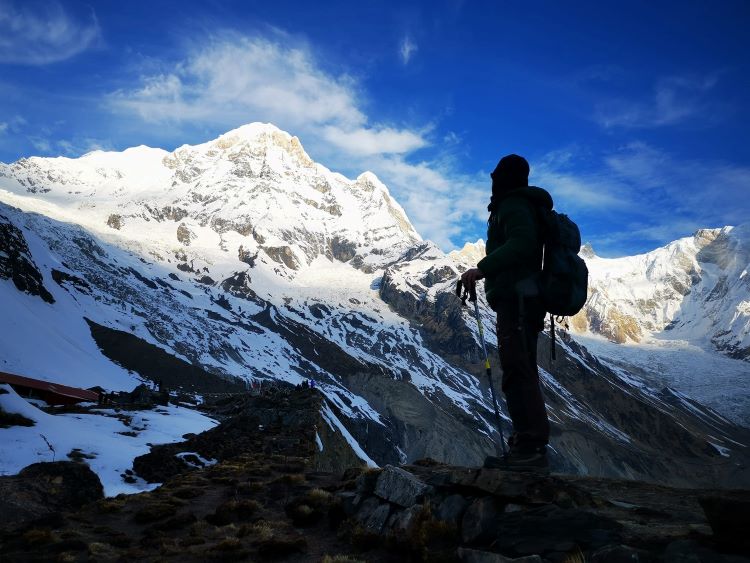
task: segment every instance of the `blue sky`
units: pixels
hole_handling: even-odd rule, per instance
[[[171,149],[185,143],[196,144],[251,121],[269,121],[299,137],[312,158],[351,177],[371,169],[387,184],[421,233],[447,250],[484,236],[490,173],[500,156],[513,152],[526,156],[532,166],[531,182],[549,189],[558,209],[571,215],[600,255],[615,256],[646,251],[701,228],[746,222],[750,216],[750,75],[749,2],[520,2],[441,0],[426,2],[289,2],[150,1],[47,2],[0,0],[0,161],[9,162],[25,156],[78,156],[93,149],[118,150],[141,143]]]

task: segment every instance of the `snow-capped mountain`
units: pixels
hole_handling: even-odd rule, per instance
[[[732,357],[750,360],[750,223],[741,226],[699,230],[693,236],[681,239],[646,254],[615,259],[597,257],[589,247],[586,260],[590,271],[590,295],[584,311],[572,320],[575,328],[599,333],[617,342],[640,341],[646,336],[667,332],[670,339],[678,339],[713,347]]]
[[[639,373],[653,386],[670,386],[746,425],[750,425],[750,313],[750,223],[739,226],[699,230],[693,235],[641,255],[612,259],[598,257],[590,245],[583,245],[581,252],[589,269],[589,297],[582,311],[568,321],[574,338],[602,359],[607,359],[633,373]],[[458,263],[471,268],[484,253],[484,242],[479,240],[449,254]]]
[[[571,328],[578,334],[591,333],[601,335],[616,343],[638,343],[646,338],[661,335],[672,340],[682,340],[706,349],[715,349],[733,358],[750,360],[750,222],[739,226],[698,230],[693,236],[683,238],[650,252],[634,256],[611,259],[599,257],[588,243],[580,250],[589,270],[589,297],[582,311],[571,319]],[[450,256],[459,264],[474,265],[484,256],[484,241],[480,240],[475,243],[467,243],[461,250],[451,252]]]
[[[379,463],[406,461],[428,456],[455,464],[479,464],[497,440],[489,395],[478,358],[476,324],[452,293],[457,275],[477,258],[470,247],[449,256],[430,242],[422,240],[385,186],[370,172],[352,181],[312,161],[296,138],[270,125],[252,123],[198,146],[183,146],[171,152],[141,146],[118,153],[97,151],[79,158],[31,158],[0,166],[0,300],[4,309],[0,361],[1,370],[78,385],[99,384],[110,389],[133,387],[136,375],[203,392],[239,386],[243,381],[315,379],[326,396],[332,415],[343,422],[365,456]],[[738,484],[750,434],[714,412],[671,390],[654,390],[616,365],[601,363],[564,334],[558,342],[561,359],[551,366],[544,336],[540,358],[555,434],[552,445],[558,467],[580,472],[636,477],[681,483],[715,481]],[[493,314],[482,302],[484,325],[492,335]]]

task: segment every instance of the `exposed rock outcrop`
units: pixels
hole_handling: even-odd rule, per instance
[[[310,457],[311,468],[342,473],[347,468],[363,464],[340,433],[331,429],[320,413],[325,400],[320,393],[307,389],[296,389],[287,385],[274,385],[256,397],[252,394],[219,396],[208,407],[211,414],[223,420],[220,425],[197,436],[191,436],[184,442],[154,446],[149,453],[135,459],[133,465],[134,471],[148,482],[163,482],[179,474],[194,470],[199,466],[182,456],[186,452],[197,454],[203,459],[215,461],[227,461],[249,451]]]
[[[40,297],[47,303],[54,303],[54,298],[44,285],[43,277],[32,257],[26,240],[22,231],[10,222],[7,217],[0,215],[0,279],[10,279],[18,290]]]
[[[426,460],[418,464],[401,468],[388,467],[361,474],[353,485],[338,493],[345,512],[358,522],[365,533],[381,537],[383,542],[407,542],[406,538],[419,538],[425,543],[418,547],[421,557],[431,560],[452,553],[455,560],[477,562],[515,562],[570,561],[577,557],[586,561],[675,561],[691,551],[698,554],[697,561],[733,561],[732,556],[721,555],[726,550],[738,552],[745,547],[742,525],[747,519],[739,508],[750,499],[746,491],[738,494],[734,509],[724,516],[724,536],[715,529],[712,534],[696,497],[680,490],[655,487],[633,482],[599,480],[448,466]],[[415,486],[422,494],[414,496]]]
[[[73,511],[89,503],[103,498],[103,489],[98,477],[86,464],[66,461],[39,463],[28,466],[15,476],[0,477],[0,529],[17,527],[46,517],[59,516],[59,511]]]
[[[324,438],[322,451],[312,425],[320,414],[322,396],[312,390],[280,388],[265,391],[259,396],[236,395],[217,400],[210,408],[223,424],[181,444],[153,448],[151,470],[164,469],[174,458],[192,461],[185,467],[158,475],[166,484],[150,493],[99,500],[102,490],[90,484],[60,476],[59,466],[85,474],[87,467],[77,464],[35,464],[15,478],[0,478],[0,493],[24,479],[30,489],[47,491],[70,480],[64,508],[69,514],[38,520],[38,514],[17,529],[0,520],[0,549],[6,562],[38,560],[53,554],[64,560],[126,560],[178,559],[182,561],[228,560],[333,561],[514,563],[560,563],[580,560],[600,563],[693,561],[723,563],[745,563],[748,491],[719,492],[668,488],[630,481],[512,472],[446,465],[427,458],[409,466],[372,468],[355,467],[331,473],[317,469],[320,452],[336,446]],[[59,510],[60,496],[36,513]],[[3,493],[0,504],[8,502]]]

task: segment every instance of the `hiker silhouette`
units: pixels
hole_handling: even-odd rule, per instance
[[[552,209],[553,202],[549,193],[543,189],[528,185],[529,164],[523,157],[513,154],[502,158],[491,175],[492,187],[487,234],[486,255],[476,266],[462,274],[462,282],[468,291],[473,291],[478,280],[485,279],[485,294],[489,305],[497,314],[497,333],[502,371],[502,386],[514,431],[507,441],[511,451],[501,458],[490,456],[485,460],[485,467],[526,470],[545,470],[548,466],[546,454],[550,428],[540,384],[536,360],[538,334],[544,327],[545,310],[537,291],[535,281],[542,269],[543,238],[537,208]]]

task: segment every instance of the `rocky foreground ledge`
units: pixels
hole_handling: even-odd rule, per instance
[[[350,562],[417,561],[491,563],[515,560],[523,562],[747,562],[750,551],[750,491],[719,491],[675,489],[635,482],[551,475],[545,476],[449,466],[425,459],[408,466],[373,469],[354,467],[345,441],[332,438],[319,414],[323,398],[316,393],[293,391],[270,397],[228,399],[216,408],[226,416],[221,425],[199,436],[188,436],[183,445],[158,446],[139,463],[142,472],[162,479],[164,484],[153,492],[105,499],[93,483],[90,497],[72,494],[91,477],[83,464],[43,464],[17,476],[1,478],[0,561],[301,561]],[[171,462],[184,459],[187,449],[197,458],[217,460],[212,466]],[[33,504],[37,510],[12,511],[12,507]]]

